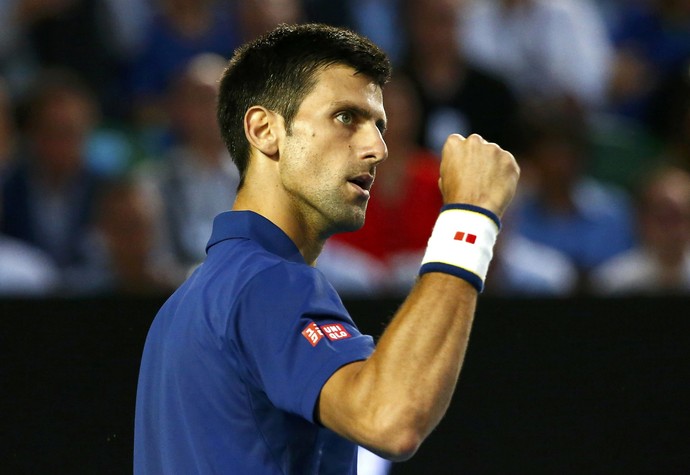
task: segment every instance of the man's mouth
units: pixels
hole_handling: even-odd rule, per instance
[[[369,174],[363,174],[349,179],[348,181],[359,188],[368,195],[370,191],[374,181],[374,177]]]

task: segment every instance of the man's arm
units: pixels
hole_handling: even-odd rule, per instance
[[[382,336],[374,353],[368,360],[347,365],[338,370],[326,383],[321,392],[317,416],[326,427],[387,458],[394,460],[404,460],[412,456],[445,414],[455,388],[467,346],[477,299],[477,290],[465,280],[446,273],[433,272],[422,275]],[[454,134],[447,141],[442,154],[440,187],[446,204],[461,203],[479,206],[501,216],[514,195],[520,171],[512,155],[474,135],[466,139]]]

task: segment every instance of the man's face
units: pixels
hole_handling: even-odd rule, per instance
[[[409,2],[409,29],[419,55],[432,55],[436,57],[450,52],[450,56],[456,56],[458,49],[456,43],[456,36],[459,23],[458,17],[461,0],[428,0]]]
[[[73,173],[81,167],[83,158],[83,149],[93,124],[93,112],[86,100],[69,94],[53,97],[38,113],[32,122],[31,135],[35,154],[45,172],[64,175]]]
[[[217,90],[214,84],[205,84],[193,78],[186,78],[172,91],[170,115],[176,130],[185,140],[195,142],[203,141],[213,143],[217,142],[222,148],[222,141],[216,118],[216,104]]]
[[[309,226],[325,237],[337,232],[358,230],[363,224],[369,193],[378,164],[387,157],[387,148],[382,136],[386,121],[381,88],[365,76],[356,74],[352,68],[341,66],[331,66],[318,73],[316,86],[304,99],[292,123],[291,131],[281,147],[279,164],[281,181],[290,201],[292,211]]]
[[[644,201],[640,210],[641,238],[661,256],[670,256],[673,260],[683,255],[690,246],[690,190],[688,176],[681,172],[669,172],[649,185],[644,196]]]

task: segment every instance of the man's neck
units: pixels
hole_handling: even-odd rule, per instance
[[[327,237],[319,235],[314,226],[306,220],[297,215],[287,212],[283,204],[276,204],[264,193],[258,193],[258,190],[253,190],[245,186],[239,190],[234,204],[232,208],[235,211],[252,211],[266,218],[286,233],[297,247],[308,265],[314,265],[324,246]]]

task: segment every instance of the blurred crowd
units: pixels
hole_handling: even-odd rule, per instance
[[[217,80],[236,47],[279,24],[314,21],[349,27],[367,36],[388,52],[394,64],[394,77],[383,93],[390,126],[385,134],[390,156],[379,168],[363,230],[332,237],[317,264],[345,298],[398,297],[410,290],[442,201],[437,185],[440,150],[448,133],[478,134],[514,153],[522,169],[520,189],[503,226],[487,278],[486,295],[543,297],[690,294],[690,0],[5,0],[0,3],[0,295],[77,297],[114,294],[164,295],[172,291],[203,259],[214,216],[232,207],[239,176],[218,132],[215,116]]]

